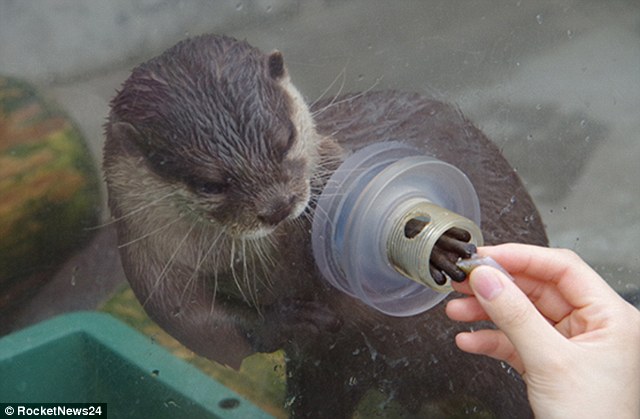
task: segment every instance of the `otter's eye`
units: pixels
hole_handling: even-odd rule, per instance
[[[293,147],[296,137],[296,130],[294,129],[292,129],[289,134],[286,145],[286,149],[289,150]]]
[[[295,142],[296,138],[296,130],[292,125],[289,130],[288,130],[281,136],[281,140],[277,142],[275,146],[275,150],[277,153],[278,158],[283,159],[293,146]]]
[[[294,143],[296,139],[297,131],[295,127],[293,126],[292,125],[288,131],[288,135],[286,143],[286,146],[287,150],[293,147]]]
[[[197,193],[205,195],[218,195],[224,193],[229,187],[228,183],[220,182],[215,182],[207,180],[201,179],[192,179],[189,183],[193,190]]]

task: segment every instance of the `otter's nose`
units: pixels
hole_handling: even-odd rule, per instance
[[[257,218],[263,223],[275,226],[291,215],[296,203],[296,196],[289,196],[273,200],[263,210],[258,213]]]

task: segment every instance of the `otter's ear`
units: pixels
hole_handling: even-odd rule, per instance
[[[108,125],[107,130],[109,135],[115,138],[133,140],[140,137],[140,133],[132,124],[125,122],[115,122]]]
[[[286,68],[285,68],[283,56],[281,52],[277,50],[273,52],[268,56],[268,68],[269,74],[272,78],[276,80],[280,79],[285,76],[286,72]]]
[[[126,122],[111,122],[106,124],[106,132],[107,140],[105,144],[105,151],[108,147],[113,150],[126,151],[134,155],[139,155],[144,145],[140,131],[131,124]]]

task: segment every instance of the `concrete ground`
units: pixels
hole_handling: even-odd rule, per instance
[[[545,221],[552,245],[575,249],[618,290],[629,295],[640,292],[640,257],[636,250],[640,236],[640,111],[640,4],[635,0],[550,0],[518,1],[410,0],[391,2],[381,0],[317,1],[274,0],[194,1],[51,0],[46,3],[9,1],[0,2],[0,74],[18,76],[40,85],[47,96],[63,105],[86,134],[97,162],[101,160],[102,132],[109,101],[134,65],[156,54],[183,37],[205,32],[223,33],[245,39],[266,51],[277,49],[283,51],[293,80],[311,102],[328,90],[327,96],[341,92],[394,88],[421,92],[457,105],[498,144],[525,181]],[[112,233],[106,228],[84,252],[66,265],[53,283],[15,318],[13,329],[66,310],[93,307],[123,279],[113,247]]]

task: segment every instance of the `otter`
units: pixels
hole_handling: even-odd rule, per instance
[[[397,402],[408,415],[427,411],[436,416],[450,414],[451,406],[464,405],[467,411],[487,410],[499,417],[531,417],[523,381],[504,365],[494,360],[462,353],[454,346],[454,334],[469,327],[447,319],[443,303],[420,315],[398,319],[378,312],[325,283],[315,265],[310,244],[310,223],[322,186],[348,154],[374,142],[401,141],[462,169],[473,183],[481,203],[483,236],[487,245],[511,241],[547,245],[547,239],[539,214],[515,171],[502,156],[499,149],[455,107],[414,93],[389,91],[348,94],[308,106],[292,83],[281,52],[264,53],[245,42],[224,36],[204,35],[185,40],[134,69],[112,101],[105,132],[104,165],[110,211],[117,229],[122,264],[131,287],[151,319],[194,352],[235,369],[249,354],[284,349],[287,373],[287,405],[292,417],[350,417],[364,397],[382,398],[377,414],[385,415],[385,407]]]

